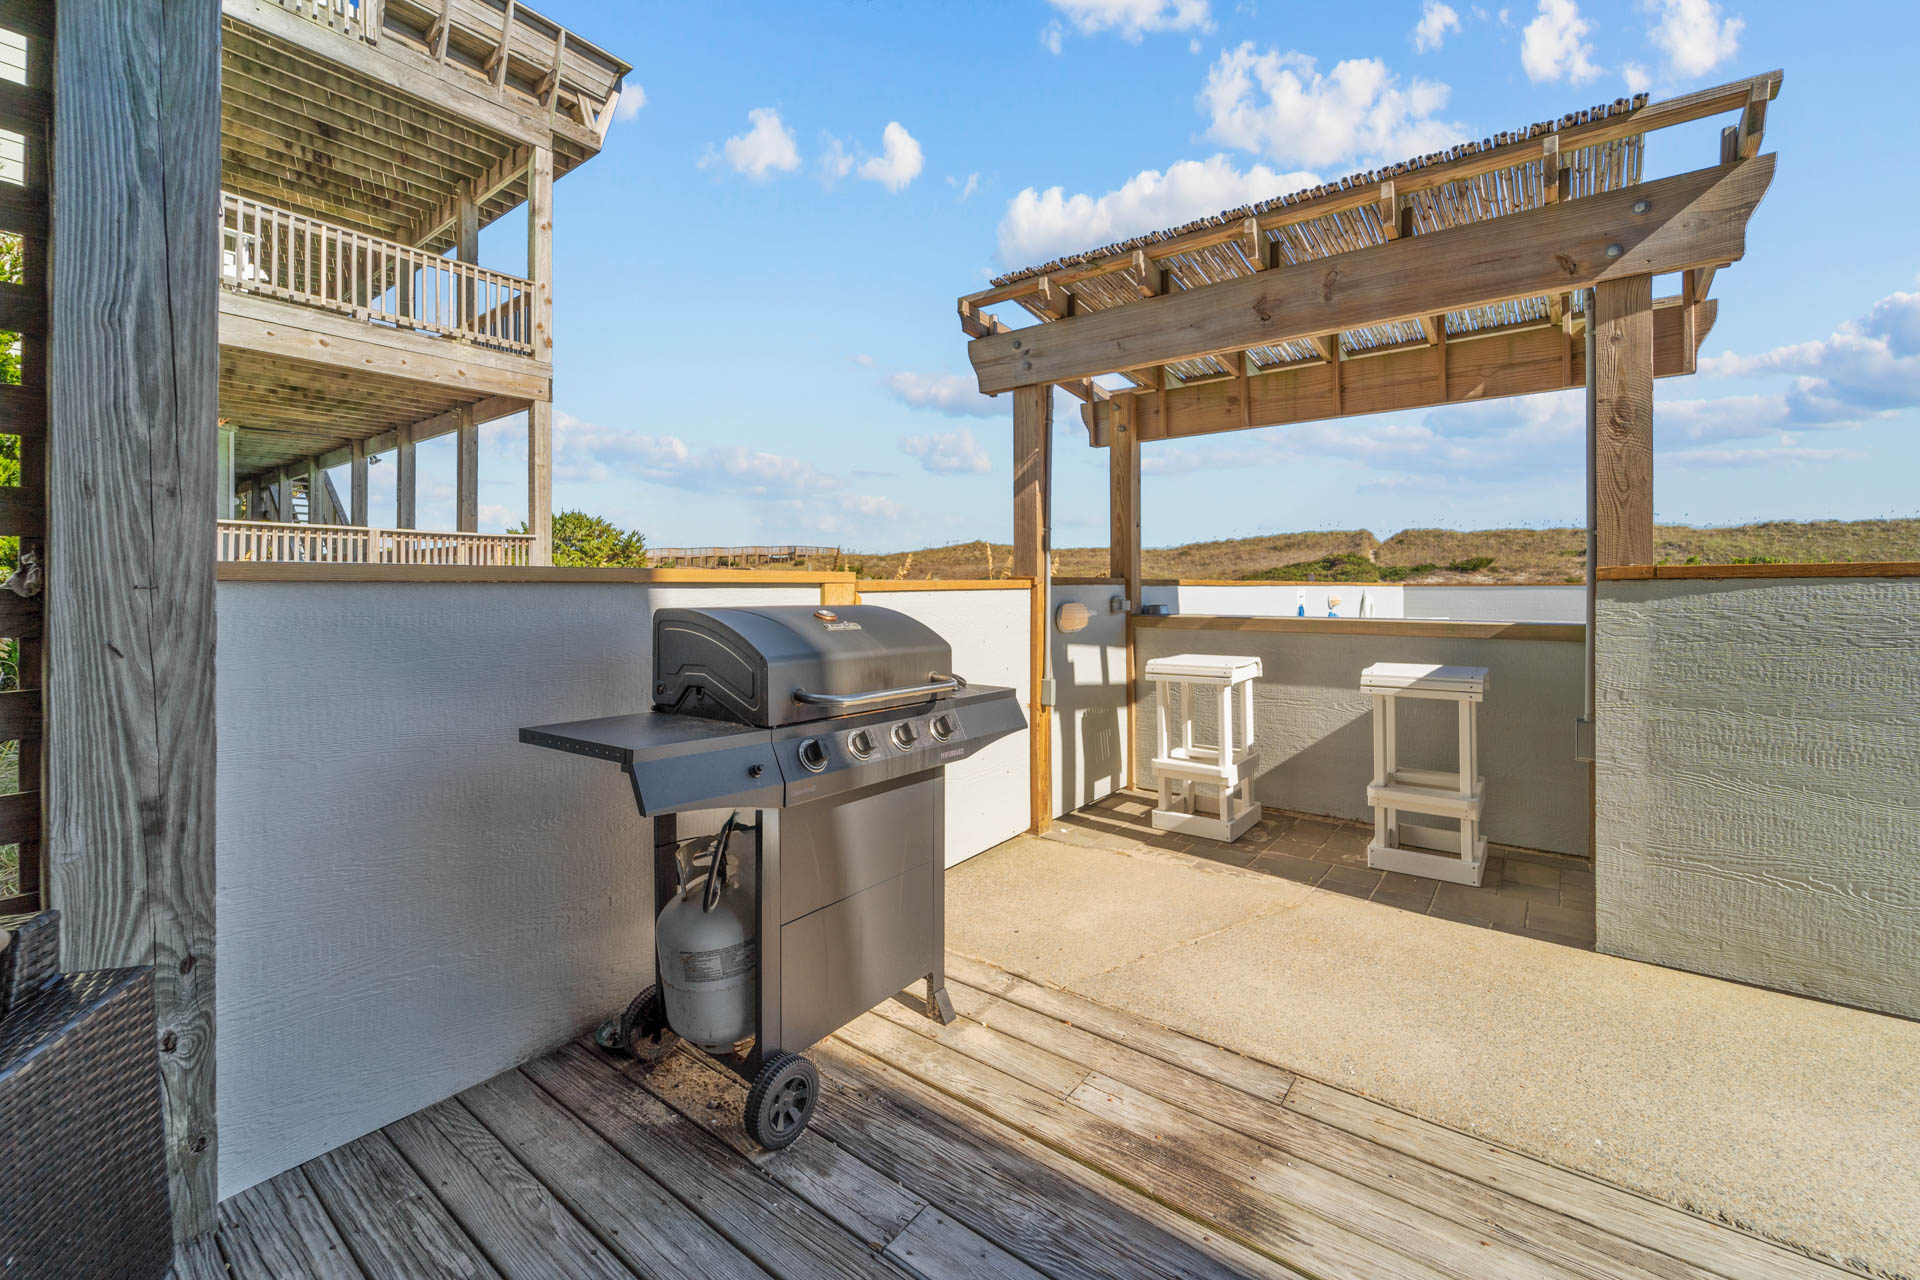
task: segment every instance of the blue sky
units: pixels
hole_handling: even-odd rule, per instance
[[[1766,146],[1781,155],[1776,183],[1754,219],[1747,258],[1715,282],[1722,309],[1700,375],[1658,385],[1656,517],[1711,525],[1772,518],[1910,516],[1920,512],[1920,250],[1911,234],[1917,191],[1905,93],[1920,54],[1910,7],[1660,0],[1615,5],[1559,0],[1480,6],[1461,0],[1287,6],[1214,0],[1038,0],[972,5],[897,3],[618,6],[550,0],[543,10],[636,64],[603,154],[556,186],[556,506],[593,510],[644,532],[652,544],[819,542],[880,551],[1010,534],[1010,405],[974,394],[953,299],[1009,269],[1645,89],[1658,97],[1781,67],[1786,85],[1769,116]],[[1575,394],[1278,428],[1147,448],[1143,532],[1149,545],[1307,528],[1576,524],[1582,517],[1580,403]],[[1105,541],[1105,453],[1087,448],[1074,402],[1062,399],[1056,448],[1056,544]],[[500,528],[525,514],[524,443],[517,426],[503,423],[482,445],[483,527]],[[1657,134],[1647,169],[1656,176],[1716,162],[1718,121]],[[422,522],[451,521],[451,439],[422,449]],[[512,271],[524,262],[524,223],[510,216],[484,233],[482,260]]]

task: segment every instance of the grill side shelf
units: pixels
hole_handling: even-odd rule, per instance
[[[629,763],[629,752],[621,748],[556,735],[538,729],[524,728],[519,731],[519,741],[524,744],[540,746],[609,761],[626,767]]]

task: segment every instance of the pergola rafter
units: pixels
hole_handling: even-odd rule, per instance
[[[1140,592],[1139,448],[1148,441],[1589,386],[1595,390],[1598,565],[1620,565],[1652,557],[1652,378],[1690,373],[1718,311],[1708,294],[1716,272],[1745,256],[1745,227],[1773,179],[1774,156],[1760,154],[1766,110],[1785,78],[1779,70],[1665,101],[1627,100],[1009,275],[957,301],[980,391],[1015,393],[1015,575],[1047,580],[1050,386],[1079,396],[1091,445],[1110,448],[1111,570],[1136,608]],[[1646,132],[1738,111],[1738,121],[1722,130],[1716,166],[1643,181]],[[1045,667],[1046,601],[1034,609],[1032,732],[1035,830],[1048,823],[1051,795]],[[1014,303],[1038,322],[1014,328],[985,308]],[[1653,276],[1679,274],[1681,293],[1655,300]],[[1095,380],[1116,375],[1133,385],[1110,389]]]

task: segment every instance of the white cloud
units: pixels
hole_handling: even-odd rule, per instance
[[[1649,7],[1659,14],[1659,20],[1649,30],[1649,39],[1665,53],[1673,69],[1683,77],[1701,76],[1737,53],[1739,37],[1746,23],[1740,17],[1723,18],[1717,0],[1652,0]]]
[[[1257,50],[1251,41],[1234,48],[1223,52],[1209,72],[1199,98],[1210,119],[1208,137],[1287,165],[1324,166],[1368,160],[1396,160],[1440,149],[1468,136],[1464,125],[1433,118],[1447,104],[1449,86],[1416,77],[1404,86],[1380,59],[1348,59],[1321,75],[1314,58],[1296,51]]]
[[[1458,13],[1450,6],[1437,0],[1423,0],[1422,14],[1411,35],[1416,52],[1422,53],[1441,49],[1448,30],[1459,31],[1460,23]]]
[[[1116,189],[1096,197],[1082,193],[1068,194],[1058,185],[1042,192],[1028,187],[1010,200],[998,228],[999,258],[1005,265],[1014,267],[1088,249],[1313,185],[1320,180],[1313,172],[1281,173],[1258,163],[1243,173],[1223,154],[1201,161],[1180,161],[1163,172],[1146,169]]]
[[[696,450],[678,437],[649,435],[628,428],[597,425],[557,411],[554,424],[555,478],[574,481],[641,480],[670,487],[709,491],[720,488],[737,495],[762,496],[792,493],[831,493],[845,488],[847,482],[802,459],[739,446],[715,446]]]
[[[861,178],[877,182],[895,194],[902,190],[924,169],[924,157],[921,146],[898,121],[888,123],[883,133],[883,149],[881,155],[867,159],[859,165],[858,173]]]
[[[1112,30],[1135,44],[1147,33],[1173,31],[1211,31],[1213,27],[1208,0],[1048,0],[1082,35]],[[1047,30],[1053,35],[1048,47],[1057,54],[1061,25],[1056,19]]]
[[[1710,376],[1789,375],[1793,380],[1778,398],[1777,423],[1798,429],[1852,426],[1902,410],[1920,407],[1920,293],[1896,292],[1878,301],[1865,316],[1843,325],[1827,338],[1782,346],[1751,357],[1729,353],[1700,360],[1700,371]]]
[[[822,179],[830,185],[850,173],[855,163],[854,157],[848,152],[840,139],[831,135],[824,135],[825,143],[817,161]]]
[[[622,87],[619,99],[615,108],[615,120],[620,121],[633,120],[647,103],[647,97],[642,86],[634,83]]]
[[[874,363],[874,359],[870,354],[862,353],[858,353],[850,357],[852,362],[863,367],[871,367]]]
[[[973,377],[901,371],[888,376],[882,383],[893,397],[910,408],[931,410],[950,417],[999,417],[1006,410],[980,391]]]
[[[1537,83],[1564,79],[1575,85],[1598,77],[1601,69],[1592,62],[1593,47],[1587,38],[1591,32],[1591,24],[1581,15],[1576,0],[1539,0],[1538,14],[1523,31],[1521,55],[1523,67],[1530,80]]]
[[[736,171],[757,180],[765,180],[775,172],[791,172],[799,167],[800,160],[794,134],[782,121],[777,109],[764,107],[751,109],[747,115],[752,127],[745,133],[727,138],[722,148],[725,161]],[[700,162],[702,167],[708,167],[719,158],[711,152]]]
[[[1064,27],[1057,19],[1048,24],[1040,33],[1040,42],[1049,52],[1057,56],[1062,52],[1064,33]]]
[[[968,174],[964,181],[954,176],[949,176],[946,180],[948,185],[959,188],[958,202],[964,202],[970,199],[978,190],[980,175],[977,171]]]
[[[1629,62],[1621,67],[1623,81],[1630,94],[1636,94],[1648,91],[1652,83],[1650,75],[1644,67],[1637,63]]]
[[[1733,449],[1705,449],[1670,451],[1660,453],[1660,463],[1687,467],[1732,467],[1775,466],[1785,463],[1817,463],[1858,460],[1866,456],[1857,451],[1842,449],[1822,449],[1788,445]]]
[[[961,428],[949,433],[918,434],[905,437],[901,442],[901,449],[910,456],[918,458],[924,470],[938,474],[983,474],[991,471],[991,459],[969,429]]]

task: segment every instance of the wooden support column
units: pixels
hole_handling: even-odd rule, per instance
[[[550,147],[535,147],[530,156],[528,174],[528,268],[532,313],[531,335],[534,359],[549,363],[552,358],[553,305],[552,301],[553,159]],[[528,409],[528,530],[534,536],[530,554],[532,565],[552,564],[552,407],[550,386],[547,398],[532,402]]]
[[[1136,613],[1141,603],[1140,445],[1134,419],[1138,396],[1121,395],[1114,398],[1113,432],[1109,460],[1109,502],[1110,508],[1109,575],[1121,580],[1130,611]]]
[[[1653,328],[1651,277],[1639,276],[1600,282],[1594,289],[1594,369],[1597,427],[1596,478],[1598,536],[1596,562],[1599,567],[1652,564],[1654,559],[1652,430]]]
[[[479,210],[470,189],[463,189],[455,203],[455,252],[458,262],[478,264]],[[456,286],[461,292],[459,307],[463,322],[470,327],[475,323],[478,311],[472,289],[463,279]]]
[[[354,440],[350,447],[351,460],[350,479],[350,523],[364,528],[369,525],[369,473],[366,441]]]
[[[274,487],[275,503],[275,517],[278,522],[286,523],[293,522],[292,477],[287,467],[277,469]]]
[[[457,481],[456,488],[456,530],[463,532],[477,532],[478,508],[478,429],[471,406],[463,406],[460,411],[460,424],[456,430]]]
[[[1050,551],[1050,489],[1052,418],[1052,386],[1044,384],[1014,389],[1014,527],[1013,574],[1033,580],[1030,617],[1030,737],[1031,831],[1037,835],[1046,831],[1052,818],[1051,741],[1051,708],[1042,703],[1042,689],[1050,608],[1043,584]]]
[[[46,828],[51,904],[62,912],[63,967],[73,970],[152,965],[169,1186],[177,1236],[194,1238],[216,1224],[214,817],[215,813],[214,570],[206,519],[216,500],[221,22],[219,6],[192,0],[156,0],[153,4],[61,3],[56,32],[52,305],[48,434]]]
[[[416,529],[417,509],[417,486],[416,455],[412,426],[406,426],[397,431],[397,444],[395,449],[396,471],[396,501],[395,524],[398,529]]]
[[[1124,633],[1124,658],[1120,674],[1124,687],[1127,776],[1122,782],[1132,786],[1134,777],[1135,709],[1133,673],[1135,665],[1133,616],[1143,607],[1141,536],[1140,444],[1136,421],[1141,397],[1123,395],[1114,398],[1113,431],[1109,448],[1109,575],[1120,579],[1128,610]]]

